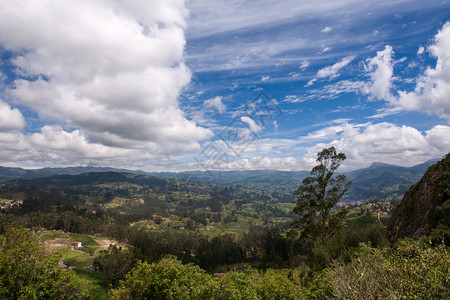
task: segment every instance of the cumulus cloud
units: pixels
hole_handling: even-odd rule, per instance
[[[190,80],[191,74],[183,61],[185,20],[188,14],[184,0],[130,1],[77,1],[61,0],[39,1],[25,0],[3,2],[0,11],[0,43],[2,47],[14,53],[11,63],[17,68],[17,78],[7,91],[16,103],[30,107],[39,113],[39,117],[62,122],[81,131],[86,143],[109,147],[150,150],[154,153],[167,154],[198,148],[198,141],[211,137],[211,132],[186,119],[183,112],[178,108],[178,97],[181,90]],[[62,140],[66,137],[60,130],[53,134],[62,134]]]
[[[342,170],[349,170],[367,167],[374,162],[381,162],[405,166],[412,166],[431,159],[439,158],[446,154],[450,148],[450,126],[437,125],[426,131],[422,132],[410,126],[401,126],[387,122],[377,123],[352,124],[345,120],[337,120],[330,125],[308,135],[297,139],[272,140],[268,139],[255,140],[245,149],[245,156],[239,157],[227,154],[227,159],[211,160],[204,162],[210,169],[233,170],[251,169],[255,170],[264,169],[291,170],[309,170],[316,165],[317,153],[327,147],[334,146],[337,150],[346,154],[347,159],[342,166]],[[307,153],[300,158],[292,154],[300,151]],[[215,147],[220,148],[220,143],[216,143]]]
[[[29,136],[29,141],[33,148],[40,150],[40,158],[47,162],[56,161],[65,164],[72,164],[75,162],[81,162],[85,164],[94,164],[97,159],[104,161],[112,160],[117,161],[128,159],[131,157],[138,155],[140,159],[145,158],[136,150],[120,149],[112,147],[108,147],[102,144],[90,143],[79,129],[69,132],[58,126],[47,126],[43,127],[39,133],[35,133]]]
[[[450,121],[450,22],[447,22],[435,37],[434,42],[429,48],[430,52],[437,60],[435,68],[428,68],[423,75],[417,81],[415,90],[411,92],[399,91],[398,105],[406,109],[415,110],[420,110],[424,109],[429,112],[437,115]]]
[[[37,164],[64,165],[107,165],[121,167],[125,165],[128,167],[144,165],[148,159],[155,158],[149,153],[144,153],[140,150],[130,149],[122,149],[115,147],[109,147],[102,144],[89,142],[81,130],[66,131],[62,127],[46,125],[38,132],[30,134],[24,134],[18,131],[12,132],[0,132],[0,163],[3,165],[9,165],[13,162],[20,166],[24,164],[32,166]]]
[[[432,45],[428,48],[432,56],[436,57],[436,63],[435,67],[428,67],[424,73],[416,79],[416,85],[414,91],[405,91],[401,90],[393,91],[393,68],[394,64],[393,57],[394,52],[391,46],[387,45],[383,51],[379,51],[376,56],[367,60],[366,69],[371,79],[370,82],[365,84],[362,91],[372,99],[387,101],[391,107],[388,111],[397,112],[401,110],[406,111],[418,111],[431,113],[450,121],[450,22],[447,22],[435,37]],[[421,46],[418,51],[419,56],[426,50]]]
[[[328,26],[324,28],[320,31],[323,33],[326,33],[331,31],[332,29],[333,28]]]
[[[204,101],[203,105],[208,108],[215,108],[217,109],[219,113],[224,113],[226,109],[226,106],[222,103],[223,97],[219,96],[217,96],[215,97]]]
[[[411,166],[425,161],[431,159],[441,157],[447,153],[450,148],[450,127],[442,125],[438,125],[423,133],[412,127],[408,126],[400,126],[390,123],[385,122],[374,124],[354,124],[344,123],[338,126],[332,126],[322,129],[316,133],[318,138],[328,140],[324,143],[319,143],[309,148],[309,154],[305,156],[305,162],[314,165],[314,159],[319,151],[326,147],[334,146],[341,152],[346,153],[347,157],[345,167],[354,169],[367,166],[376,161],[400,165],[404,165],[406,161]]]
[[[437,125],[428,130],[422,132],[413,127],[404,125],[398,125],[386,122],[378,123],[352,123],[347,119],[340,119],[329,122],[328,126],[322,128],[305,136],[293,139],[255,139],[238,155],[234,155],[227,146],[219,140],[214,143],[214,149],[220,149],[219,153],[226,153],[226,159],[206,159],[201,165],[207,165],[209,169],[222,170],[265,169],[288,170],[309,170],[316,165],[317,153],[326,147],[334,146],[337,150],[346,154],[347,158],[342,167],[343,171],[367,167],[374,162],[381,162],[404,166],[412,166],[431,159],[439,158],[446,154],[450,148],[450,127],[445,125]],[[189,164],[190,168],[200,168],[193,164]]]
[[[19,110],[15,108],[13,109],[6,103],[1,100],[0,101],[0,132],[6,132],[20,130],[25,126],[25,121],[23,117],[23,116]]]
[[[366,70],[369,74],[371,79],[369,83],[364,87],[363,91],[368,94],[371,99],[375,99],[388,101],[392,101],[393,99],[391,92],[392,85],[393,69],[393,51],[392,46],[386,45],[384,50],[378,51],[376,56],[367,60],[367,63],[365,67]]]
[[[354,60],[355,56],[349,56],[344,58],[340,61],[330,66],[328,66],[319,70],[318,71],[315,77],[308,82],[307,86],[311,86],[318,79],[327,78],[331,78],[331,79],[335,78],[339,76],[338,72],[343,68],[347,66]]]

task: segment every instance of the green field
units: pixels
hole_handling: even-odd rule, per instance
[[[108,239],[100,237],[84,234],[66,233],[58,231],[41,232],[40,240],[46,248],[60,253],[62,257],[62,260],[65,265],[75,267],[73,271],[82,279],[82,283],[86,285],[89,290],[90,298],[93,299],[106,299],[106,290],[102,285],[101,274],[89,268],[93,264],[95,257],[99,255],[101,250],[105,250],[108,246]],[[83,248],[79,250],[74,250],[70,249],[70,244],[75,241],[82,242]]]

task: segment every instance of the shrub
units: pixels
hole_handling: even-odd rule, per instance
[[[58,263],[60,259],[58,254],[49,255],[45,254],[44,250],[39,246],[32,232],[20,227],[7,229],[5,235],[0,236],[0,299],[82,299],[86,297],[87,293],[86,289],[81,285],[78,279],[72,271],[66,271],[61,268]]]
[[[331,285],[333,297],[351,299],[378,299],[382,298],[397,299],[401,298],[416,299],[445,299],[450,289],[450,256],[444,244],[434,247],[410,240],[400,240],[390,249],[376,249],[363,244],[356,257],[349,264],[337,263],[325,273],[324,279]]]

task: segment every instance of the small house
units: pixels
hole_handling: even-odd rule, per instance
[[[73,242],[70,247],[73,250],[77,250],[83,248],[82,243],[77,241],[75,242]]]

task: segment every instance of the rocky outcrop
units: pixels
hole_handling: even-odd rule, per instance
[[[388,233],[389,239],[393,242],[399,238],[408,237],[417,239],[424,235],[429,234],[432,229],[437,227],[445,229],[450,228],[450,224],[448,208],[450,203],[450,154],[447,154],[443,159],[430,167],[428,169],[420,180],[415,184],[405,193],[401,202],[394,211],[388,226]]]

